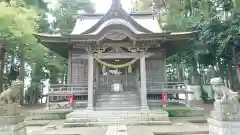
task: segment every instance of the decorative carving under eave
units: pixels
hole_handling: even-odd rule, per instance
[[[106,34],[105,33],[105,38],[108,39],[115,41],[119,40],[123,40],[123,39],[127,38],[127,36],[124,32],[116,31],[112,31],[110,32]]]

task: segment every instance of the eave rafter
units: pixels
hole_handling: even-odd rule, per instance
[[[108,41],[112,42],[100,33],[96,35],[78,35],[58,36],[52,36],[41,34],[35,34],[36,36],[41,42],[46,43],[59,43],[67,45],[80,44],[91,44],[98,45],[102,44],[107,41]],[[131,33],[131,36],[129,36],[123,40],[118,41],[111,41],[117,43],[118,42],[123,42],[127,41],[133,44],[147,43],[149,44],[154,43],[161,43],[167,41],[179,41],[186,40],[186,41],[191,39],[195,36],[195,32],[192,33],[180,34],[165,33],[161,33],[147,34],[146,33],[142,34]]]

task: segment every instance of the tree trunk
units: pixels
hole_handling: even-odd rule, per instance
[[[69,80],[68,76],[68,73],[66,73],[65,76],[65,84],[68,84],[68,78]]]
[[[0,64],[1,62],[0,67],[0,93],[2,93],[4,89],[3,84],[4,86],[4,72],[5,58],[5,51],[3,47],[1,48],[0,49],[1,49],[0,52],[1,50],[0,55]]]
[[[233,89],[234,88],[233,77],[232,63],[232,62],[230,59],[228,62],[228,75],[229,85],[230,89]]]
[[[223,66],[221,62],[220,58],[217,58],[217,63],[218,67],[217,65],[218,69],[217,75],[218,77],[219,75],[224,82],[224,73]]]
[[[193,69],[193,73],[194,81],[193,80],[192,84],[199,84],[199,76],[197,68],[198,68],[197,63],[197,62],[195,59],[192,64]]]
[[[20,80],[24,82],[25,74],[25,68],[24,55],[23,48],[24,47],[20,46],[20,69],[19,74]],[[23,105],[24,101],[24,94],[23,96],[24,91],[24,87],[23,87],[20,92],[20,105]]]
[[[182,82],[184,81],[184,77],[183,64],[179,64],[179,72],[178,70],[179,74],[179,81]]]

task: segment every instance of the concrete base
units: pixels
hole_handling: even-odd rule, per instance
[[[209,127],[209,135],[239,135],[240,131],[240,121],[220,121],[210,118],[208,119]]]
[[[73,110],[75,111],[71,113],[66,116],[67,117],[64,124],[64,127],[75,127],[94,126],[113,125],[119,124],[128,125],[163,125],[172,124],[169,120],[168,114],[167,112],[162,110],[154,111],[104,111],[92,111],[92,112],[80,110]]]

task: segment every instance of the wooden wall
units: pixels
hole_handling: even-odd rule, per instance
[[[164,60],[161,59],[157,60],[153,59],[155,60],[147,59],[146,62],[146,70],[147,78],[147,82],[165,82],[165,67]]]
[[[88,76],[88,59],[87,55],[84,51],[80,50],[75,50],[71,52],[69,60],[70,61],[69,64],[71,63],[69,71],[71,73],[69,76],[71,80],[70,82],[73,84],[79,84],[83,82],[87,82]],[[154,54],[155,55],[151,57],[146,59],[146,66],[147,82],[166,82],[166,66],[165,59],[166,61],[164,50],[158,50],[158,52],[153,52]],[[137,75],[135,74],[130,74],[133,75]],[[140,65],[138,64],[137,64],[138,66]]]
[[[87,57],[82,57],[81,59],[81,56],[83,52],[81,52],[81,50],[79,51],[71,51],[71,54],[69,60],[70,60],[69,64],[71,64],[69,68],[70,68],[69,71],[72,74],[70,75],[69,75],[72,84],[79,84],[77,85],[81,84],[85,85],[87,84],[88,76],[88,59],[85,58]]]

